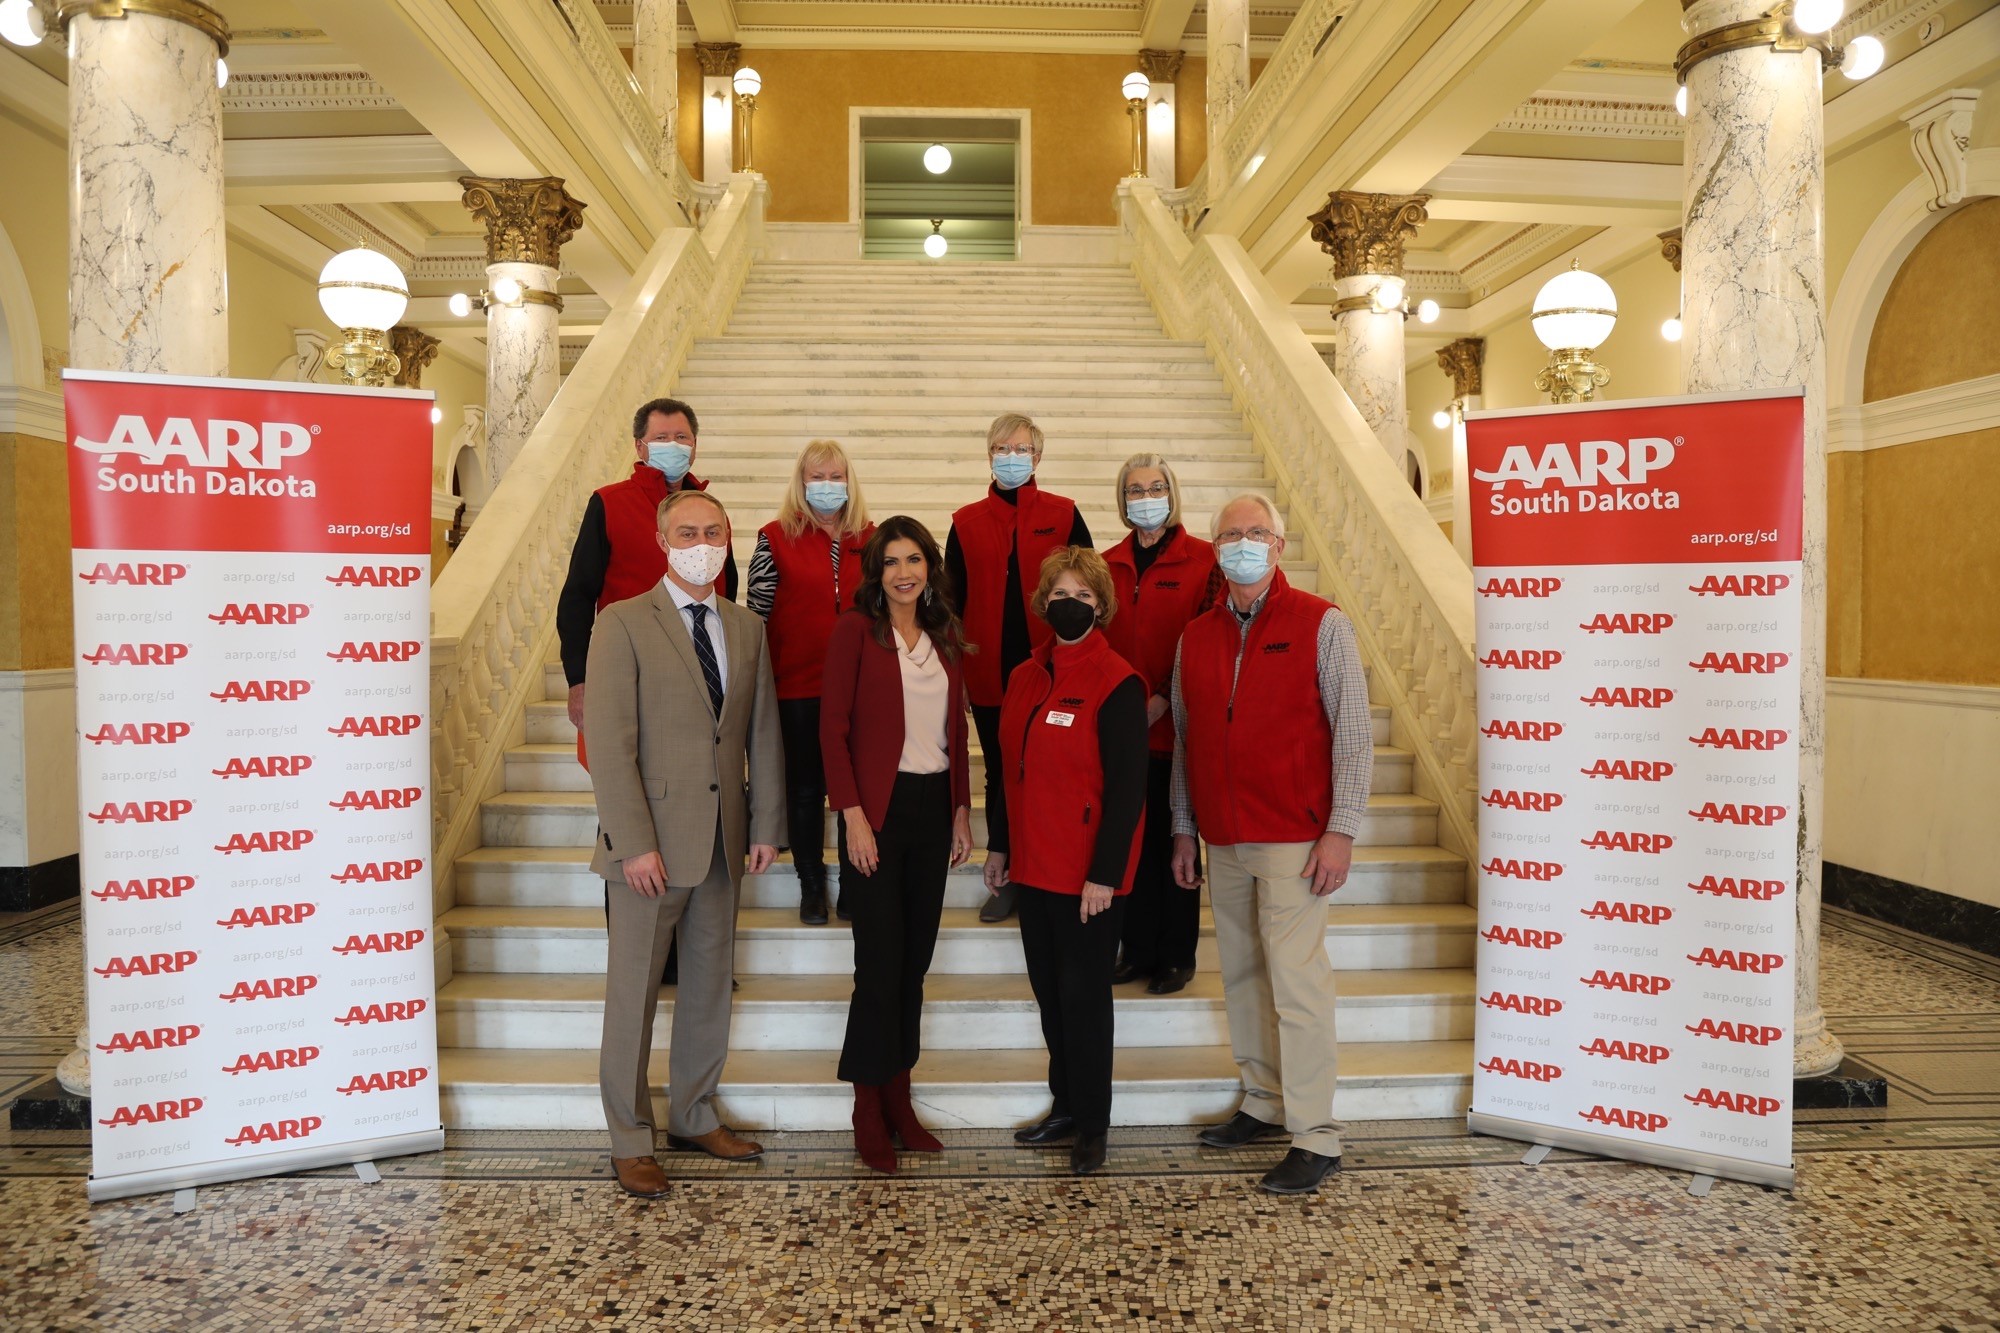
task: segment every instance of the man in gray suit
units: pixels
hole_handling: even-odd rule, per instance
[[[586,665],[591,697],[584,723],[601,830],[591,867],[608,882],[609,934],[600,1082],[618,1182],[629,1194],[656,1198],[668,1189],[656,1157],[648,1063],[661,971],[669,940],[678,926],[682,960],[669,1055],[668,1146],[733,1161],[754,1160],[763,1150],[722,1126],[713,1104],[728,1048],[737,895],[747,856],[749,873],[761,873],[774,862],[783,813],[784,775],[773,672],[760,617],[715,595],[714,583],[729,549],[730,523],[721,502],[702,492],[683,489],[664,500],[658,510],[659,541],[668,554],[668,573],[651,592],[607,606],[595,622]]]

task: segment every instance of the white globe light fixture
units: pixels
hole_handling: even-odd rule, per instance
[[[1871,35],[1863,35],[1855,38],[1848,44],[1839,67],[1842,74],[1851,80],[1858,81],[1869,77],[1881,69],[1885,60],[1885,51],[1882,41]]]
[[[1593,353],[1606,341],[1615,325],[1617,312],[1616,294],[1600,276],[1582,270],[1574,259],[1570,268],[1551,279],[1537,292],[1530,321],[1537,339],[1551,352],[1550,364],[1537,374],[1536,387],[1557,403],[1589,401],[1611,378],[1609,370],[1595,361]]]
[[[1682,83],[1677,89],[1675,96],[1674,103],[1677,113],[1684,118],[1687,114],[1688,100],[1688,94],[1686,85]]]
[[[1671,317],[1664,321],[1661,327],[1661,335],[1665,341],[1676,342],[1681,340],[1684,330],[1683,324],[1680,317]]]
[[[218,89],[226,88],[229,77],[229,71],[226,59],[218,57],[216,64],[216,79]]]
[[[448,298],[448,309],[453,316],[463,318],[469,316],[473,305],[472,299],[466,292],[455,292]]]
[[[1801,34],[1816,35],[1830,31],[1838,22],[1844,10],[1844,0],[1796,0],[1792,14],[1792,24]]]
[[[443,414],[440,408],[433,406],[430,410],[429,414],[431,423],[434,425],[440,424],[443,418]]]
[[[1390,275],[1381,277],[1372,294],[1374,309],[1380,313],[1388,313],[1401,309],[1404,303],[1406,294],[1406,284],[1404,279],[1398,276]]]
[[[0,38],[16,46],[29,47],[39,44],[45,35],[45,23],[33,0],[0,0]]]
[[[1451,412],[1447,409],[1440,409],[1433,414],[1432,423],[1439,430],[1449,429],[1453,421]]]
[[[1151,81],[1144,72],[1135,70],[1125,75],[1121,82],[1121,92],[1127,103],[1131,129],[1132,163],[1128,178],[1138,178],[1146,176],[1145,120],[1147,100],[1150,94]]]
[[[1442,312],[1438,303],[1433,299],[1427,298],[1419,302],[1415,312],[1420,323],[1427,324],[1436,322]]]
[[[754,68],[746,66],[736,70],[732,80],[732,88],[739,97],[755,97],[761,90],[761,76]]]
[[[940,143],[935,143],[925,150],[922,160],[926,170],[933,174],[942,174],[950,169],[953,159],[950,150]]]
[[[948,252],[948,243],[941,233],[942,219],[932,219],[933,232],[924,238],[923,245],[924,253],[933,260],[941,259]]]
[[[380,386],[400,370],[400,360],[388,345],[387,334],[405,312],[409,298],[406,278],[393,261],[379,252],[359,246],[332,256],[321,272],[318,287],[319,302],[328,318],[341,330],[343,344],[329,352],[325,360],[349,383]]]
[[[524,284],[515,277],[504,275],[494,280],[491,294],[495,303],[513,306],[522,303],[525,290]]]

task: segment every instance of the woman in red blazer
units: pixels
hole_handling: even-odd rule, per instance
[[[937,1152],[943,1147],[919,1122],[911,1103],[911,1071],[919,1056],[924,984],[939,929],[947,872],[971,855],[969,770],[963,663],[966,648],[937,544],[922,523],[900,514],[883,522],[864,549],[856,609],[840,616],[831,635],[822,677],[819,736],[829,797],[845,824],[840,886],[854,926],[854,985],[838,1076],[854,1085],[853,1125],[857,1152],[870,1167],[889,1174],[897,1170],[892,1134],[910,1151]]]
[[[750,567],[746,605],[765,619],[768,645],[776,680],[780,726],[785,750],[789,846],[800,886],[800,920],[820,926],[828,921],[827,878],[823,859],[826,794],[819,743],[821,672],[834,622],[850,606],[862,576],[862,550],[873,531],[857,477],[842,446],[834,440],[812,440],[801,453],[775,519],[760,529]],[[837,909],[843,920],[848,916],[843,898]]]
[[[1186,625],[1216,602],[1222,587],[1212,544],[1182,527],[1180,490],[1170,463],[1156,453],[1135,454],[1120,469],[1117,485],[1119,512],[1129,535],[1105,554],[1120,612],[1105,630],[1112,647],[1138,671],[1145,683],[1150,729],[1146,808],[1141,858],[1122,925],[1122,955],[1113,974],[1113,985],[1149,978],[1148,993],[1162,995],[1181,991],[1194,976],[1199,929],[1200,893],[1179,888],[1172,875],[1171,769],[1175,737],[1168,703],[1178,642]]]

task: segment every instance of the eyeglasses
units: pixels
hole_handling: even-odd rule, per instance
[[[1246,540],[1265,545],[1272,545],[1282,538],[1266,527],[1258,526],[1247,529],[1231,529],[1215,534],[1215,544],[1219,546],[1241,540]]]
[[[1020,444],[1018,445],[998,445],[990,447],[989,452],[991,457],[1012,456],[1032,456],[1034,451],[1032,444]]]
[[[1147,487],[1132,485],[1126,487],[1123,493],[1126,500],[1135,500],[1147,498],[1167,498],[1171,494],[1169,486],[1164,482],[1157,482]]]

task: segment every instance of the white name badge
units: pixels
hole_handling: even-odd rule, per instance
[[[1047,715],[1045,720],[1048,725],[1064,727],[1068,727],[1072,725],[1075,719],[1075,714],[1052,710]]]

